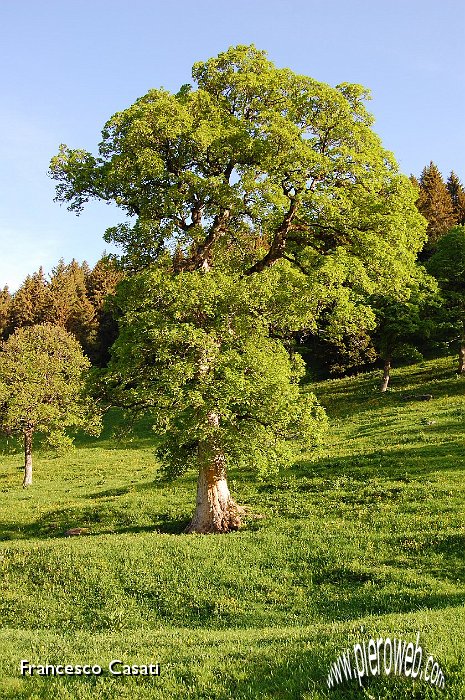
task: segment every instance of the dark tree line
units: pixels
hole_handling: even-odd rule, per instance
[[[427,239],[418,257],[417,275],[406,284],[402,295],[373,295],[369,301],[373,316],[351,328],[345,328],[335,323],[331,313],[327,314],[317,330],[302,340],[311,367],[323,374],[337,374],[368,366],[376,362],[382,364],[383,372],[381,390],[386,391],[389,385],[391,365],[403,361],[410,362],[443,352],[457,351],[459,356],[457,372],[462,375],[465,371],[465,321],[462,310],[465,306],[465,189],[454,171],[445,182],[436,164],[432,162],[423,169],[419,178],[410,177],[418,192],[416,206],[428,222]]]
[[[99,366],[105,366],[109,357],[109,350],[117,335],[117,326],[111,302],[117,284],[122,278],[122,274],[110,259],[104,257],[91,269],[85,261],[81,264],[74,260],[67,264],[61,259],[47,279],[42,268],[27,277],[17,291],[11,295],[6,286],[0,293],[0,332],[2,339],[6,339],[19,328],[45,323],[53,324],[63,328],[74,335],[93,364]]]

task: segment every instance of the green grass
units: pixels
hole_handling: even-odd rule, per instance
[[[454,360],[445,358],[395,371],[389,393],[379,394],[377,373],[309,385],[329,412],[332,427],[322,456],[313,462],[304,452],[300,461],[274,480],[257,482],[252,473],[230,472],[230,486],[237,500],[248,507],[245,529],[227,536],[189,536],[181,534],[195,506],[195,474],[189,474],[168,485],[159,479],[153,454],[153,439],[147,421],[136,426],[132,440],[115,441],[108,426],[101,439],[80,438],[74,451],[60,458],[39,449],[35,455],[35,484],[28,491],[21,490],[21,454],[3,454],[0,476],[0,697],[26,699],[180,699],[279,698],[283,700],[330,698],[465,698],[465,525],[464,380],[454,377]],[[414,641],[418,630],[422,646],[440,662],[447,683],[441,692],[422,681],[399,677],[371,678],[361,689],[351,680],[330,691],[325,687],[329,666],[346,647],[370,637],[389,636]],[[160,662],[161,676],[152,678],[114,678],[105,673],[99,678],[20,678],[19,663],[24,658],[33,663],[97,663],[105,667],[113,657],[132,663]],[[432,393],[430,402],[402,401],[402,393]],[[86,527],[88,534],[73,538],[63,537],[69,527]],[[116,413],[109,417],[113,426],[122,419]]]

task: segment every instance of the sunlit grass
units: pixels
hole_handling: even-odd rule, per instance
[[[378,391],[379,376],[375,373],[310,385],[328,411],[332,425],[322,456],[317,461],[303,452],[300,461],[273,480],[257,482],[252,473],[230,472],[230,485],[236,498],[248,508],[245,529],[227,536],[188,536],[182,534],[195,503],[195,474],[189,474],[168,485],[158,475],[148,420],[136,427],[132,440],[114,441],[109,426],[99,441],[81,437],[74,452],[59,457],[37,449],[33,488],[21,490],[21,453],[2,455],[0,520],[1,558],[0,696],[8,698],[163,698],[270,698],[297,699],[365,697],[355,684],[347,683],[338,690],[326,690],[327,667],[348,644],[378,634],[414,639],[418,629],[423,645],[440,661],[447,681],[439,696],[456,700],[465,696],[464,664],[465,644],[465,525],[464,380],[454,377],[454,360],[445,358],[394,371],[391,391],[382,396]],[[20,678],[18,665],[23,657],[34,663],[107,663],[112,658],[123,658],[131,663],[160,662],[161,676],[153,678]],[[367,691],[374,698],[434,698],[440,693],[421,682],[383,677],[370,680]],[[431,402],[403,401],[407,393],[432,393]],[[63,534],[71,527],[84,527],[88,534],[68,539]],[[122,418],[114,412],[109,422],[116,425]]]

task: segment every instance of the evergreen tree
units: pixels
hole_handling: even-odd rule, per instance
[[[87,355],[91,351],[97,335],[97,321],[94,308],[87,295],[87,278],[89,271],[87,264],[80,265],[77,261],[73,260],[67,266],[62,258],[52,272],[49,288],[51,303],[51,317],[54,323],[61,326],[74,335],[80,343]]]
[[[453,209],[456,219],[456,223],[460,225],[465,224],[465,190],[458,176],[452,171],[447,182],[447,188],[451,198]]]
[[[423,169],[419,182],[419,196],[417,202],[417,206],[421,214],[425,217],[428,222],[427,235],[428,233],[428,241],[425,247],[427,251],[433,249],[437,241],[453,226],[456,221],[456,217],[449,192],[443,180],[441,173],[434,163],[430,161],[430,164]]]
[[[0,292],[0,338],[6,337],[6,332],[9,321],[10,310],[12,298],[7,285]]]
[[[102,367],[106,365],[110,357],[110,349],[116,339],[118,332],[118,325],[115,317],[116,313],[114,298],[117,285],[123,279],[124,275],[113,260],[107,256],[103,256],[89,273],[86,279],[87,294],[90,302],[93,306],[97,328],[89,354],[93,364]]]
[[[51,307],[51,301],[50,292],[42,267],[40,267],[38,272],[27,276],[24,282],[14,295],[11,301],[6,328],[6,335],[11,334],[17,328],[45,322],[52,320],[53,314]]]

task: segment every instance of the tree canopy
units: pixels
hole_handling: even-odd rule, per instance
[[[286,437],[309,439],[308,427],[316,433],[322,416],[313,397],[297,401],[297,381],[302,372],[300,360],[289,355],[289,337],[298,330],[315,329],[324,313],[327,324],[373,325],[373,314],[367,301],[369,295],[386,292],[401,295],[405,281],[414,275],[414,260],[425,239],[425,222],[415,206],[416,192],[372,129],[373,119],[364,106],[369,93],[361,86],[344,83],[334,87],[274,66],[255,46],[237,46],[192,68],[193,85],[183,85],[175,95],[155,88],[106,122],[97,155],[63,145],[51,163],[51,174],[57,181],[57,199],[77,213],[92,198],[115,202],[129,219],[106,232],[106,239],[122,247],[122,261],[130,275],[119,296],[122,318],[109,380],[120,402],[134,408],[161,407],[159,432],[164,433],[164,458],[175,472],[194,461],[200,470],[197,509],[189,531],[225,531],[238,525],[238,512],[226,486],[225,469],[246,454],[255,466],[270,468]]]
[[[192,76],[198,89],[186,84],[175,94],[153,88],[130,107],[114,115],[104,126],[98,155],[62,146],[51,162],[51,175],[58,181],[57,198],[78,213],[91,197],[115,202],[125,213],[136,220],[108,230],[107,237],[124,248],[129,266],[139,269],[158,258],[167,248],[178,253],[173,259],[178,270],[200,269],[206,261],[228,257],[231,264],[245,272],[256,272],[286,256],[307,270],[320,265],[325,257],[337,257],[342,247],[346,259],[338,267],[364,266],[359,285],[377,282],[381,285],[403,264],[409,264],[423,241],[423,221],[414,207],[415,194],[406,177],[399,174],[393,155],[383,149],[379,138],[371,129],[373,119],[364,106],[369,91],[358,85],[342,84],[335,88],[289,70],[276,68],[263,53],[252,46],[237,46],[212,59],[194,65]]]
[[[83,427],[95,433],[99,426],[98,419],[93,412],[90,398],[85,395],[83,374],[91,364],[83,354],[78,341],[61,327],[50,324],[41,324],[17,329],[2,345],[0,353],[0,429],[8,433],[18,433],[24,438],[25,456],[25,470],[23,486],[29,486],[32,482],[32,446],[33,434],[38,431],[45,436],[50,446],[61,448],[72,445],[72,440],[66,430],[71,427]]]

